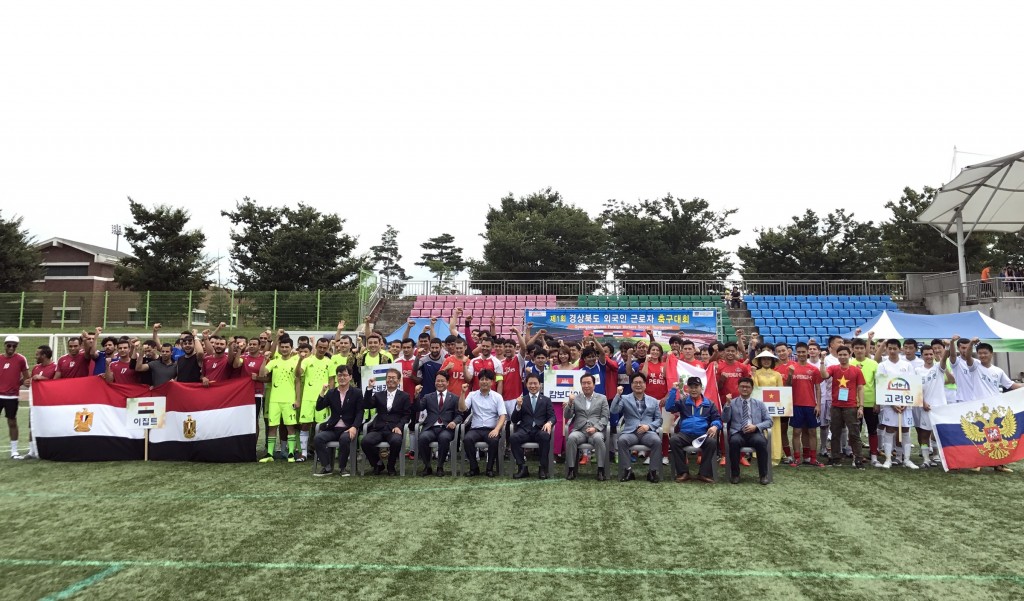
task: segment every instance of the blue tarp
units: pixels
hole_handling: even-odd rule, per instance
[[[429,327],[430,323],[430,318],[411,318],[417,323],[411,328],[410,337],[415,341],[419,335]],[[435,325],[434,337],[440,338],[442,341],[451,334],[448,322],[440,318]],[[399,338],[405,330],[406,324],[403,324],[395,330],[385,337],[389,341]]]

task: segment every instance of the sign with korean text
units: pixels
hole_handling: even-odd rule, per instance
[[[544,375],[544,394],[550,398],[552,402],[560,403],[566,401],[572,393],[580,394],[582,391],[580,384],[580,377],[585,373],[580,370],[547,370]]]
[[[386,373],[391,369],[397,369],[401,374],[402,368],[401,364],[392,363],[390,364],[383,364],[375,366],[362,366],[361,371],[361,380],[364,390],[371,381],[374,383],[373,389],[375,393],[386,390]],[[401,386],[401,378],[399,378],[399,386]]]
[[[126,427],[133,429],[158,429],[163,428],[166,414],[166,397],[143,397],[139,398],[126,398]]]
[[[656,309],[561,308],[557,309],[527,309],[524,316],[525,322],[533,324],[533,332],[544,329],[553,336],[568,341],[576,341],[591,335],[597,338],[647,338],[646,330],[651,330],[656,340],[667,345],[669,338],[676,335],[688,338],[699,344],[705,344],[717,339],[718,314],[716,309],[684,309],[678,308]]]
[[[876,404],[881,405],[911,407],[923,407],[923,390],[921,374],[907,373],[906,374],[884,375],[879,374],[875,388]]]
[[[763,401],[770,416],[775,417],[792,417],[793,411],[792,389],[789,387],[755,387],[753,392],[752,397]]]

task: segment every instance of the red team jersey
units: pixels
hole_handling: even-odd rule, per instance
[[[265,356],[261,354],[254,355],[246,354],[242,356],[243,360],[241,371],[245,378],[251,379],[252,374],[258,374],[265,360]],[[264,382],[252,381],[254,388],[254,395],[264,395]]]
[[[496,376],[503,373],[502,361],[493,355],[486,358],[479,357],[475,358],[470,361],[470,372],[472,376],[471,391],[475,391],[479,389],[479,373],[484,370],[489,370],[494,371]],[[496,389],[496,383],[491,386]]]
[[[840,365],[834,365],[827,368],[827,372],[832,378],[832,403],[833,407],[845,408],[853,408],[857,407],[857,390],[858,386],[863,386],[865,382],[862,372],[858,367],[849,364],[845,369]],[[847,401],[839,401],[841,390],[847,390]]]
[[[85,352],[80,352],[76,355],[67,354],[58,358],[56,371],[60,372],[62,378],[74,378],[85,377],[92,374],[90,366],[91,360]]]
[[[796,366],[796,361],[790,361],[786,363],[780,363],[775,366],[773,370],[781,375],[784,386],[788,376],[788,372],[789,366]]]
[[[32,369],[32,374],[33,379],[40,374],[44,379],[53,379],[57,370],[57,364],[52,362],[47,365],[36,364]]]
[[[462,391],[462,386],[465,382],[465,373],[466,359],[458,359],[453,355],[448,355],[442,364],[440,371],[447,371],[449,374],[449,382],[448,389],[457,395],[461,395]]]
[[[726,395],[731,395],[732,399],[739,397],[738,384],[739,379],[745,377],[751,377],[751,371],[749,365],[737,361],[729,366],[724,360],[718,362],[719,395],[722,402],[726,402]]]
[[[233,370],[230,369],[231,362],[229,358],[229,354],[226,352],[220,355],[214,354],[204,355],[203,362],[203,374],[208,380],[216,382],[223,381],[229,379]]]
[[[820,370],[809,364],[801,366],[798,362],[794,366],[792,385],[793,406],[815,407],[816,403],[814,393],[815,388],[820,384],[821,380]]]
[[[116,360],[110,364],[109,368],[113,376],[113,382],[119,384],[138,384],[133,361],[124,361]]]
[[[5,355],[0,356],[0,397],[18,398],[22,381],[22,375],[24,371],[28,369],[26,357],[16,352],[13,356],[9,357]]]
[[[503,385],[503,400],[514,400],[519,398],[523,393],[522,364],[518,355],[515,355],[502,361]]]
[[[411,398],[415,399],[415,390],[416,382],[412,379],[413,373],[413,366],[415,362],[415,357],[407,360],[401,354],[393,362],[399,365],[402,376],[401,387],[403,391],[410,395]]]
[[[668,393],[668,387],[666,373],[667,363],[663,362],[656,362],[647,361],[646,365],[648,372],[646,394],[660,401],[666,397]]]

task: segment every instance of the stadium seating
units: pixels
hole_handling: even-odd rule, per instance
[[[898,308],[889,296],[844,295],[776,296],[766,295],[746,298],[746,305],[761,336],[768,343],[786,342],[791,345],[813,338],[821,342],[829,336],[845,333],[874,318],[883,311],[898,312]]]
[[[509,328],[522,324],[524,309],[556,308],[556,297],[552,295],[437,295],[433,296],[418,296],[409,317],[416,318],[438,317],[449,321],[457,307],[462,308],[465,316],[472,316],[477,327],[487,328],[491,315],[495,318],[497,335],[504,337],[510,335]]]

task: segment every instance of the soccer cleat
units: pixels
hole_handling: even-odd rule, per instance
[[[646,457],[644,460],[643,464],[646,465],[650,465],[650,457]]]
[[[287,462],[292,463],[296,462],[296,460],[293,454],[288,454],[287,458]]]
[[[27,455],[24,456],[24,458],[29,459],[39,459],[39,457],[37,453],[33,452],[30,451]]]
[[[823,468],[827,467],[825,463],[815,460],[814,461],[804,464],[812,467]]]
[[[580,466],[587,465],[589,462],[589,455],[585,453],[584,453],[580,459],[579,464]]]
[[[885,462],[880,465],[881,468],[885,469],[889,469],[891,468],[893,464],[891,460],[887,458]]]
[[[721,458],[719,462],[719,466],[725,466],[726,464],[726,460],[723,456],[723,458]]]
[[[789,456],[785,456],[780,460],[780,464],[778,465],[790,465],[795,462],[794,461],[794,457]]]
[[[17,453],[12,453],[11,455],[11,459],[17,460],[21,460],[26,458],[26,457]]]
[[[902,464],[904,468],[915,470],[920,468],[908,458],[905,458]]]
[[[274,461],[274,457],[270,455],[267,456],[259,460],[259,463],[269,463]]]
[[[302,462],[306,461],[306,456],[304,455],[300,455],[294,458],[294,462]]]
[[[795,458],[791,458],[791,460],[787,463],[780,463],[780,465],[787,465],[790,467],[800,467],[801,464],[802,463]],[[810,461],[808,460],[801,462],[805,465],[810,465]]]
[[[880,468],[884,466],[883,465],[877,458],[875,458],[871,460],[871,465],[876,468]]]
[[[670,462],[669,461],[668,457],[662,457],[662,465],[664,466],[668,466]]]
[[[742,466],[750,466],[750,463],[746,456],[741,455],[740,460],[741,467]]]
[[[325,467],[320,470],[314,473],[314,476],[319,477],[329,476],[333,474],[333,469]]]
[[[996,466],[992,469],[997,472],[1008,473],[1012,473],[1013,469],[1005,465],[999,465],[1001,466]]]

